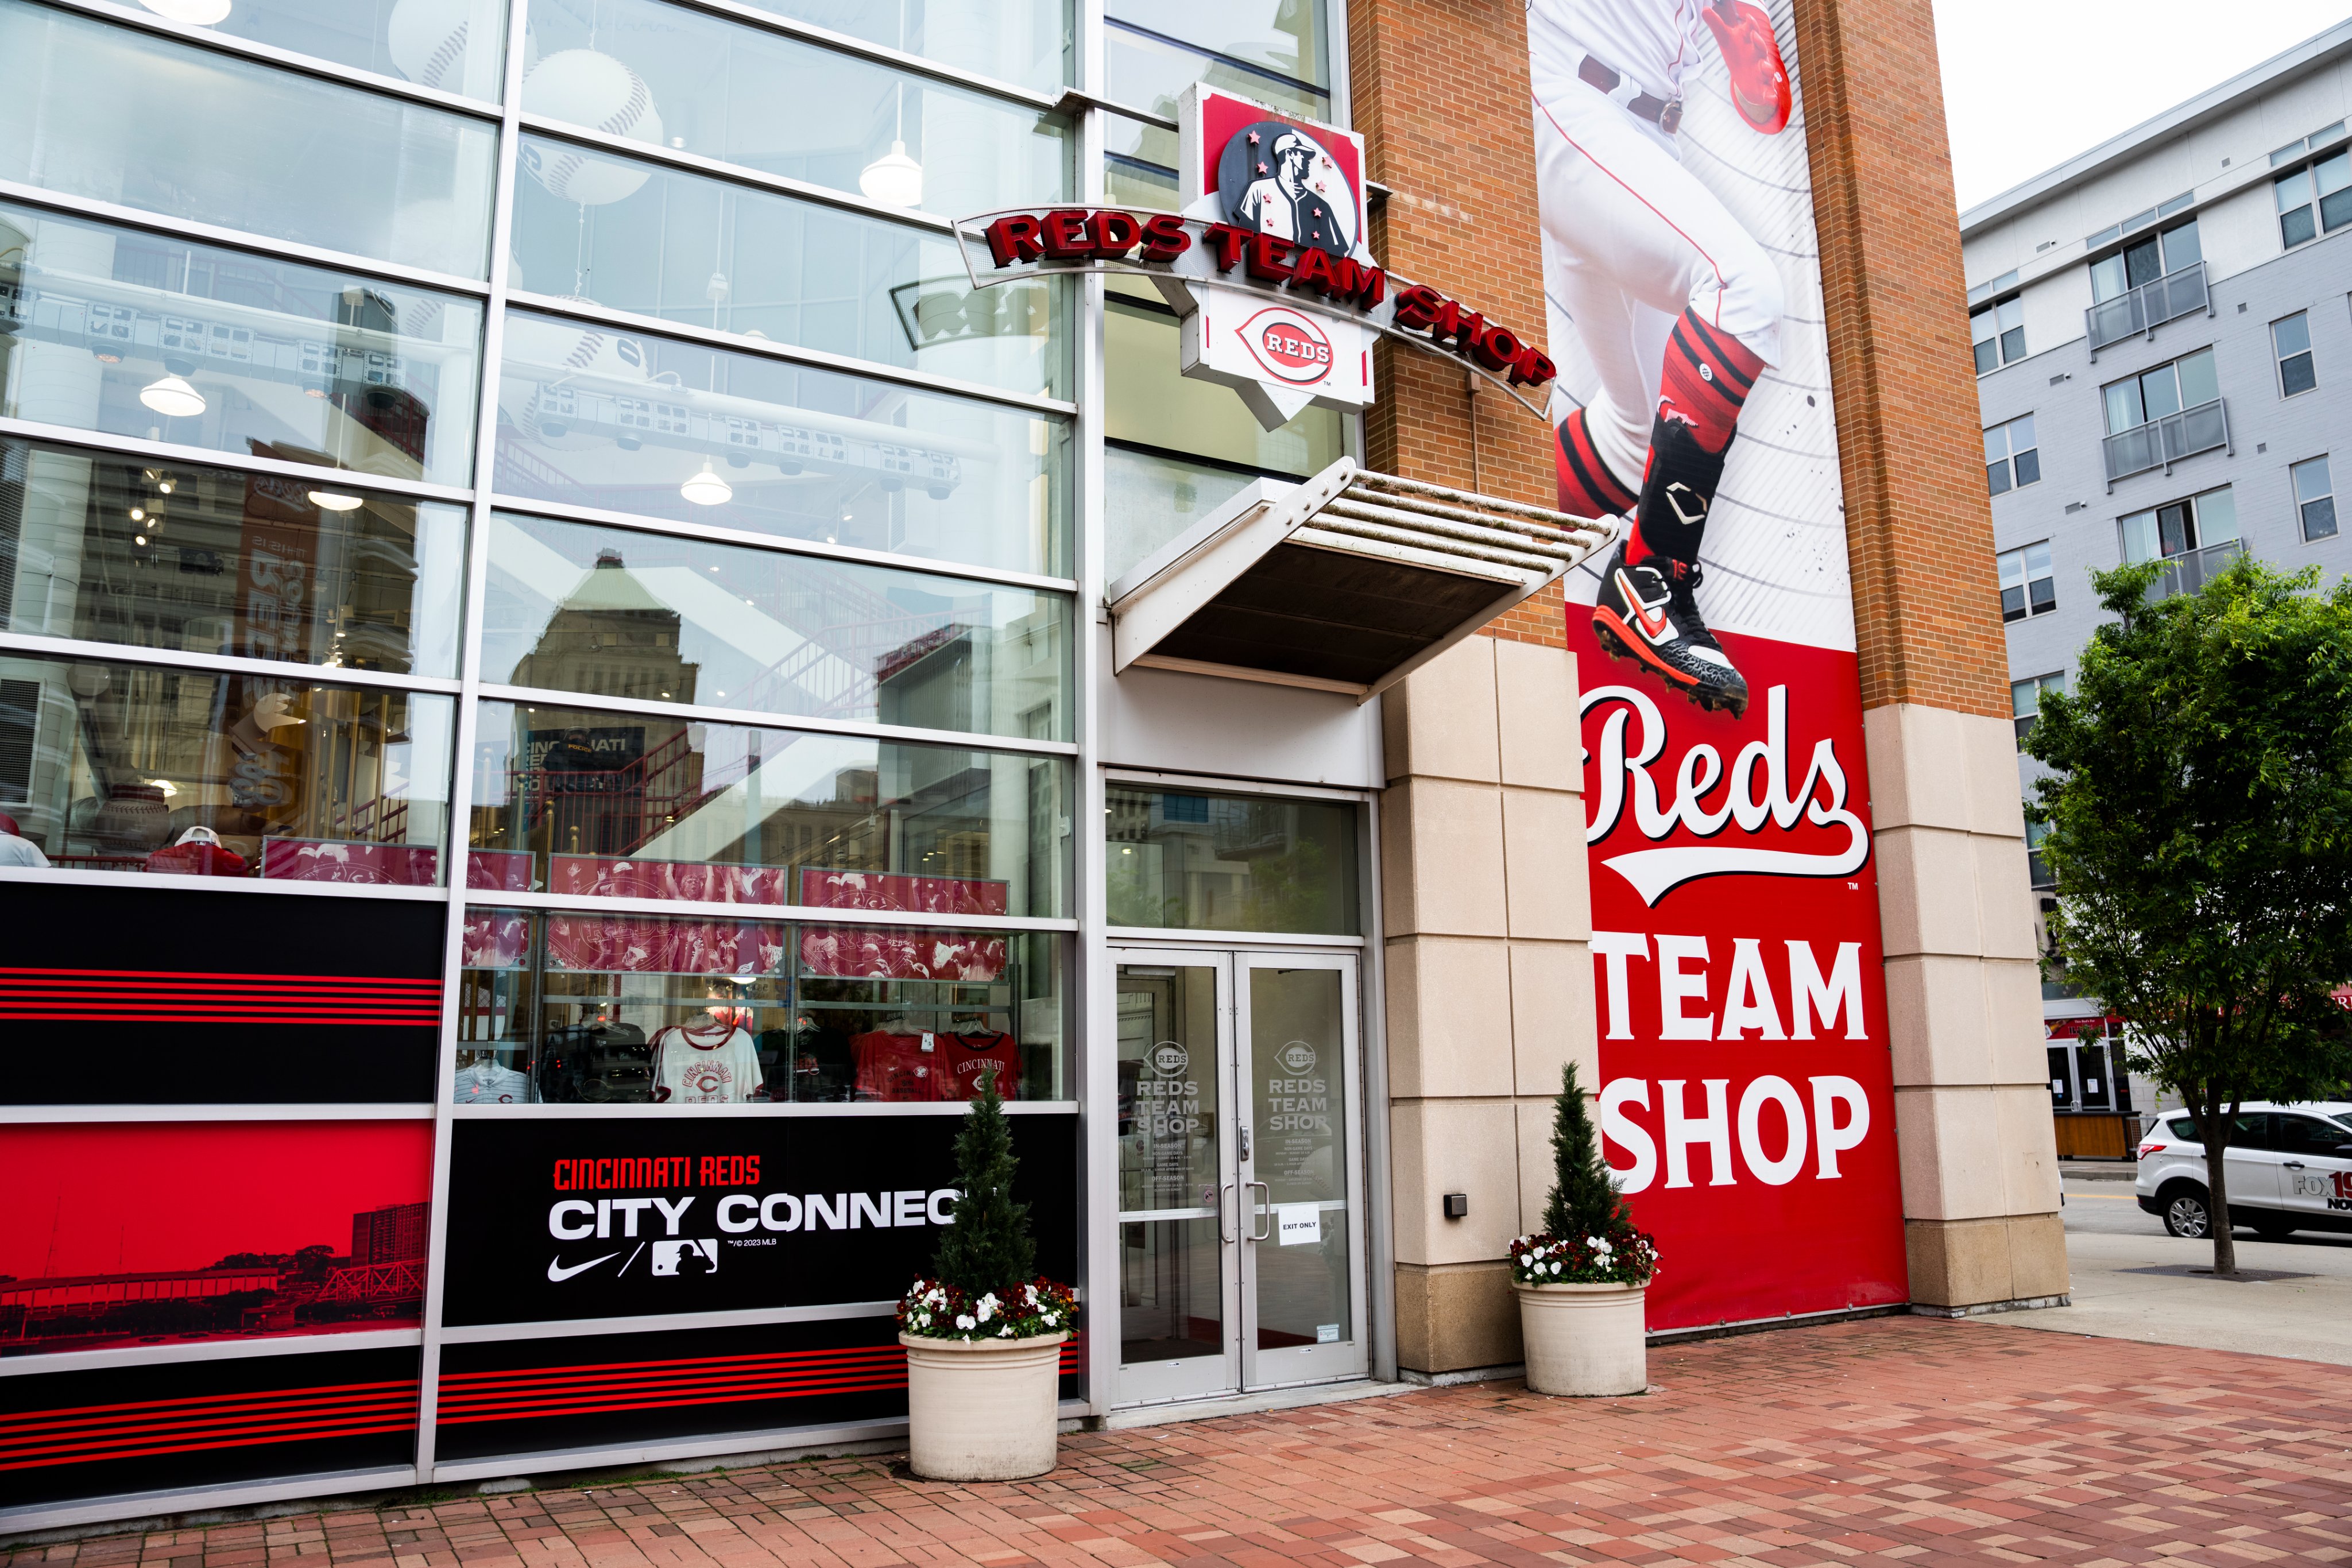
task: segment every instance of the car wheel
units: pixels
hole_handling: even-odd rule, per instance
[[[2175,1191],[2166,1202],[2163,1217],[2167,1230],[2174,1237],[2193,1239],[2203,1239],[2210,1234],[2211,1219],[2206,1193],[2200,1187],[2185,1187]]]

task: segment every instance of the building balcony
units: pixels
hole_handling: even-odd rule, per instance
[[[2209,450],[2230,447],[2231,440],[2224,399],[2218,398],[2105,437],[2104,454],[2109,490],[2122,477],[2160,467],[2168,474],[2177,461]]]
[[[2246,553],[2242,540],[2228,540],[2164,559],[2160,575],[2148,591],[2147,599],[2152,602],[2184,593],[2200,592],[2209,580],[2225,570],[2235,559]]]
[[[2085,310],[2086,332],[2093,363],[2101,349],[2136,335],[2154,336],[2155,329],[2174,319],[2201,311],[2210,315],[2212,309],[2204,265],[2201,261],[2165,275]]]

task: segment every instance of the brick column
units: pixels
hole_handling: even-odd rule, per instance
[[[1925,0],[1795,0],[1796,36],[1823,273],[1875,831],[1912,1297],[1916,1304],[1954,1312],[2062,1296],[2069,1288],[2044,1071],[2031,904],[1962,270],[1931,11]]]

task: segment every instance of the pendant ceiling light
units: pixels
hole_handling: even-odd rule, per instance
[[[232,10],[232,0],[142,0],[142,4],[150,11],[171,20],[189,25],[210,26],[224,20]]]
[[[890,152],[864,167],[859,175],[860,189],[868,198],[882,204],[904,208],[919,207],[923,194],[923,172],[920,164],[907,153],[903,140],[894,139]]]
[[[700,470],[683,482],[680,486],[680,494],[689,503],[706,507],[724,504],[732,499],[733,490],[724,478],[714,472],[710,460],[706,458]]]
[[[897,98],[894,139],[889,152],[864,167],[859,175],[859,188],[867,198],[882,204],[904,208],[920,207],[923,198],[923,172],[920,164],[908,154],[904,141],[904,105],[905,85],[903,78],[896,84]],[[899,48],[908,48],[906,5],[902,0],[900,10]]]
[[[326,511],[340,513],[354,510],[362,505],[362,497],[347,494],[312,488],[307,494],[307,498],[314,505]]]
[[[205,413],[207,405],[205,399],[187,380],[178,374],[167,372],[164,376],[144,387],[139,394],[140,402],[152,411],[168,418],[194,417]]]

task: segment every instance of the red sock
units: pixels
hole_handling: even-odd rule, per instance
[[[1686,309],[1670,336],[1664,362],[1658,415],[1661,420],[1675,420],[1689,426],[1700,447],[1710,453],[1721,453],[1730,441],[1742,408],[1764,366],[1759,358],[1734,338],[1706,325],[1695,312]]]
[[[1559,510],[1576,517],[1602,517],[1622,514],[1634,505],[1637,492],[1616,478],[1601,458],[1590,437],[1585,409],[1578,408],[1556,431],[1555,455]]]

